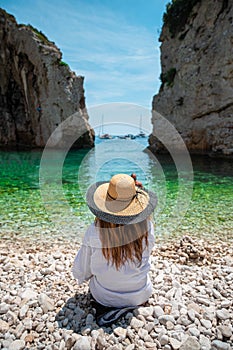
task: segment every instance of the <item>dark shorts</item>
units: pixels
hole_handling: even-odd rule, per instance
[[[95,307],[96,312],[95,317],[96,317],[96,321],[99,326],[109,326],[115,322],[120,318],[126,314],[127,312],[131,312],[132,313],[134,309],[135,309],[139,306],[124,307],[120,308],[112,307],[108,307],[103,305],[99,303],[94,299],[92,295],[91,296],[91,304],[94,309]],[[145,305],[140,305],[143,306]]]
[[[95,307],[96,313],[96,317],[100,317],[99,316],[108,312],[114,309],[117,309],[114,307],[108,307],[101,304],[96,301],[92,295],[91,296],[91,304],[94,309]]]

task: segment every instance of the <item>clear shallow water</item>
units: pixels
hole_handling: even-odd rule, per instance
[[[157,193],[159,203],[154,216],[156,223],[157,234],[173,233],[184,234],[194,234],[198,236],[217,235],[226,239],[233,236],[233,162],[220,159],[212,159],[208,157],[192,157],[194,172],[194,180],[192,198],[182,222],[178,224],[182,213],[177,211],[177,196],[180,190],[175,163],[167,156],[162,156],[158,159],[143,150],[146,145],[146,139],[138,139],[137,141],[121,140],[97,140],[95,149],[89,150],[70,151],[64,161],[61,180],[57,175],[56,168],[56,157],[60,156],[59,152],[52,151],[48,156],[48,169],[53,171],[50,175],[42,184],[42,190],[47,193],[47,198],[41,196],[41,190],[39,182],[39,173],[42,151],[22,152],[0,152],[0,229],[3,235],[13,231],[20,234],[31,235],[39,232],[43,234],[60,230],[65,231],[68,236],[74,234],[82,237],[86,226],[94,219],[85,203],[85,192],[89,185],[96,181],[107,181],[113,174],[121,172],[130,174],[134,171],[143,185]],[[184,172],[181,176],[182,190],[185,196],[191,187],[191,183]],[[62,183],[62,193],[59,184],[60,179]]]

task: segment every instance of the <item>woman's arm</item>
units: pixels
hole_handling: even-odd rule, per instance
[[[149,248],[150,253],[153,248],[155,243],[155,241],[154,225],[153,221],[149,221],[149,229],[148,234]]]
[[[93,230],[95,230],[95,229],[93,224],[88,227],[88,228],[84,236],[82,244],[75,258],[72,271],[73,273],[74,278],[78,281],[79,284],[81,284],[85,281],[89,280],[92,276],[91,266],[91,262],[92,248],[90,243],[92,240],[91,238],[93,234]]]
[[[88,280],[91,278],[92,274],[90,265],[91,261],[91,247],[90,247],[86,245],[82,245],[77,254],[75,258],[72,271],[73,273],[74,278],[78,281],[78,284],[82,284],[83,282]]]

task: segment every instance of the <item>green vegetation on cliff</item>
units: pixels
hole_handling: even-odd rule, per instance
[[[38,30],[38,29],[34,27],[30,24],[19,24],[18,27],[24,27],[28,28],[35,33],[38,39],[45,45],[48,45],[53,44],[55,43],[51,42],[43,32]]]
[[[177,33],[179,33],[184,27],[187,21],[187,20],[191,13],[193,8],[197,3],[201,1],[202,0],[172,0],[171,2],[167,4],[166,8],[166,12],[164,13],[163,18],[164,25],[168,26],[170,32],[172,37],[175,37]]]
[[[44,44],[49,44],[51,43],[47,37],[43,32],[38,30],[34,27],[32,25],[28,24],[27,27],[31,29]]]
[[[63,61],[59,61],[59,65],[62,66],[68,66],[66,67],[70,66],[65,62]]]
[[[165,84],[169,87],[171,87],[173,84],[176,73],[176,68],[172,67],[174,68],[169,69],[166,73],[161,73],[160,77],[161,83],[162,81],[162,86],[166,85]]]

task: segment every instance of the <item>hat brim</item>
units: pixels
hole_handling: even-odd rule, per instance
[[[117,224],[132,224],[143,221],[144,220],[151,215],[151,214],[154,210],[157,204],[157,197],[155,193],[154,192],[143,189],[143,191],[147,194],[149,198],[147,206],[139,213],[138,213],[134,215],[123,215],[111,213],[99,208],[96,204],[94,200],[94,195],[97,189],[102,185],[107,183],[109,182],[98,182],[90,186],[87,191],[86,196],[86,201],[88,206],[90,210],[94,215],[100,219],[105,221]]]

